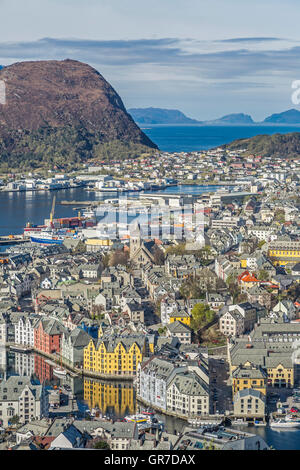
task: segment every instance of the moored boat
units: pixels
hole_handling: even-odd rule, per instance
[[[67,375],[67,371],[64,369],[60,367],[58,367],[53,369],[53,374],[57,376],[65,376]]]
[[[271,424],[269,424],[271,428],[278,428],[287,429],[296,428],[300,428],[300,420],[298,419],[292,420],[278,419],[279,420],[274,420],[269,423]]]

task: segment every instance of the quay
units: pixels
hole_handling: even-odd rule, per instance
[[[16,235],[11,238],[10,238],[6,236],[0,236],[0,246],[3,245],[13,245],[26,243],[30,241],[30,239],[29,237],[25,237]]]

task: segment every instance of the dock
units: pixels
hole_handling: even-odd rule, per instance
[[[0,236],[0,246],[3,245],[13,245],[26,243],[30,241],[30,238],[16,235],[11,238],[10,238],[6,236]]]

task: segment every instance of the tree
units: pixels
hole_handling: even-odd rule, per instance
[[[99,449],[110,450],[110,446],[109,445],[106,441],[102,440],[100,440],[96,442],[93,447],[94,449],[98,449],[99,451]]]
[[[155,265],[163,265],[165,260],[165,256],[162,250],[156,245],[154,245],[152,249],[153,257],[154,255],[154,261]]]
[[[192,318],[191,322],[191,326],[194,331],[197,331],[202,327],[209,323],[213,320],[215,316],[215,312],[210,309],[209,305],[202,303],[197,303],[193,308],[191,312]]]
[[[129,259],[129,253],[121,250],[117,250],[113,252],[110,258],[110,266],[123,265],[127,266]]]

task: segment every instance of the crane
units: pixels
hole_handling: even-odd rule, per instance
[[[52,203],[52,206],[50,214],[50,223],[52,227],[53,225],[53,219],[55,210],[56,196],[57,195],[54,195]]]

